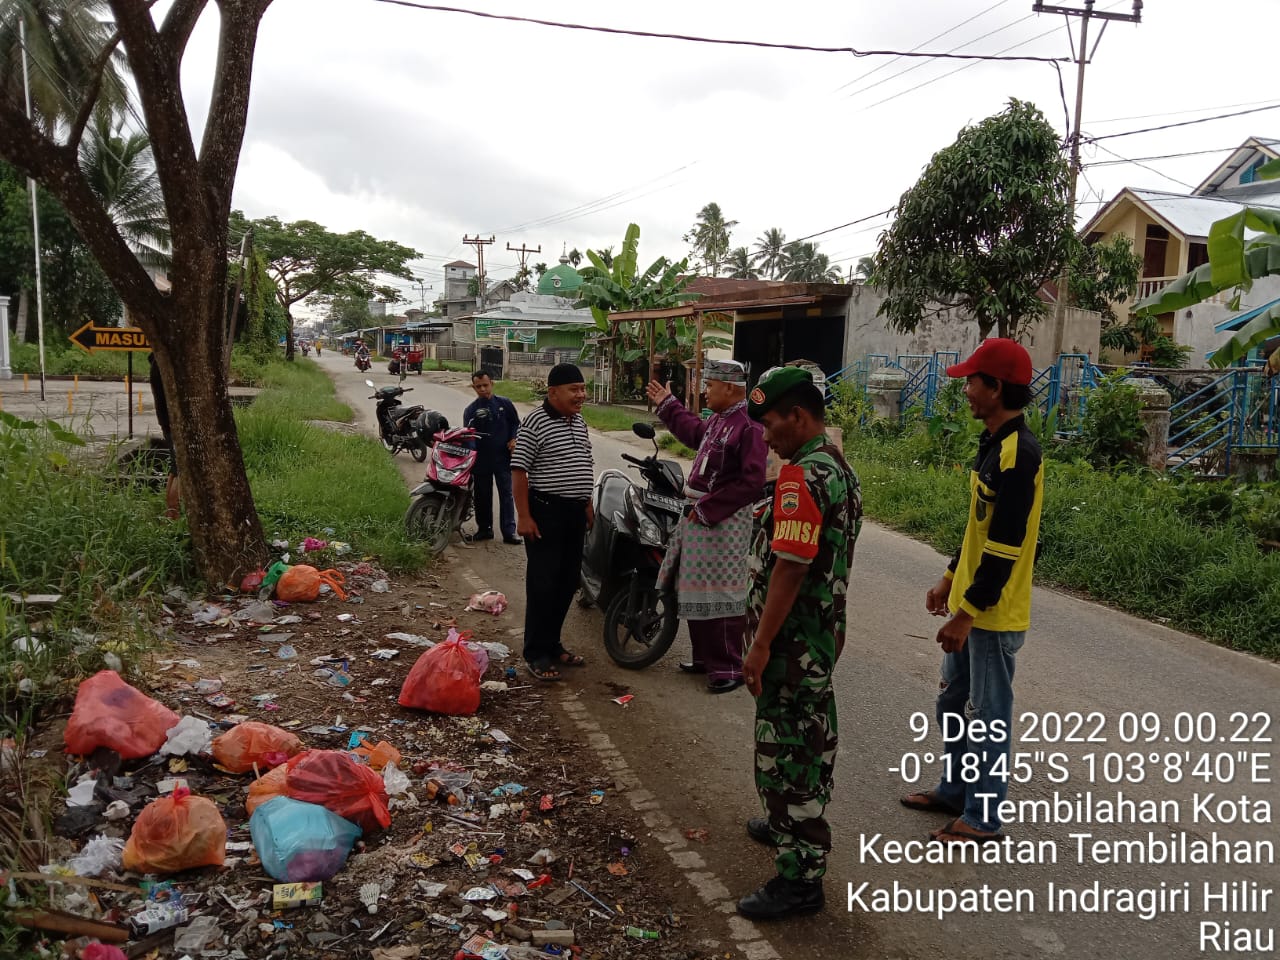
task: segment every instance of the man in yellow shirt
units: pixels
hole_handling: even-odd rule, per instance
[[[965,395],[974,417],[986,425],[970,476],[970,509],[963,542],[940,581],[925,596],[929,613],[949,618],[936,635],[944,653],[935,715],[944,737],[943,772],[935,790],[905,796],[901,803],[914,809],[947,811],[956,818],[932,835],[938,842],[980,842],[1001,836],[997,807],[1007,796],[1012,729],[1014,660],[1029,627],[1032,580],[1043,494],[1043,467],[1040,443],[1026,425],[1022,410],[1031,402],[1032,363],[1028,352],[1013,340],[994,338],[984,341],[968,360],[947,369],[948,377],[966,377]]]

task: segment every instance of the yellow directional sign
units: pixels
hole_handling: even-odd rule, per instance
[[[142,329],[134,327],[110,327],[96,326],[90,321],[69,336],[71,341],[87,352],[150,350],[150,345]]]

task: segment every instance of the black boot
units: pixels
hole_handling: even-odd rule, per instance
[[[776,875],[760,889],[742,898],[737,905],[737,912],[746,917],[759,920],[780,919],[790,916],[820,911],[826,904],[821,880],[805,881],[790,880]]]
[[[776,846],[771,833],[767,817],[752,817],[746,823],[746,829],[749,836],[754,840],[760,843],[772,846]]]

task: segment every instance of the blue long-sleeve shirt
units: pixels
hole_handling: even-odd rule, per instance
[[[481,462],[487,466],[508,466],[510,457],[508,445],[519,433],[520,417],[513,403],[507,398],[495,395],[485,399],[477,399],[465,408],[463,416],[463,425],[476,429],[482,436],[476,439],[476,448]]]

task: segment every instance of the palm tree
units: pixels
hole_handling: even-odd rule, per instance
[[[25,27],[26,56],[33,113],[39,126],[47,131],[76,122],[82,103],[92,92],[95,114],[108,115],[125,108],[129,97],[123,75],[127,70],[127,62],[118,46],[107,52],[114,29],[101,19],[111,14],[104,0],[0,0],[0,98],[20,110],[26,110],[23,83],[23,51],[19,22]],[[24,285],[20,291],[15,336],[19,342],[26,340],[30,293]]]
[[[785,259],[782,267],[783,279],[792,282],[838,282],[840,278],[839,269],[831,265],[828,255],[819,252],[815,243],[807,242],[791,242],[785,247]]]
[[[728,275],[732,278],[739,279],[755,280],[759,279],[759,272],[756,268],[749,250],[743,245],[730,251],[725,267],[729,271]]]
[[[682,238],[692,246],[693,253],[700,259],[701,271],[709,276],[717,276],[729,253],[730,247],[730,234],[737,221],[726,221],[718,204],[713,202],[705,205],[699,212],[693,228]]]
[[[614,257],[612,245],[593,251],[588,251],[595,253],[603,262],[607,268],[612,268]]]
[[[757,239],[753,256],[755,263],[768,275],[769,279],[778,279],[780,275],[785,256],[784,252],[787,245],[784,232],[778,228],[769,228]]]
[[[855,278],[861,282],[866,283],[872,283],[874,280],[874,269],[875,267],[874,258],[870,256],[862,256],[858,261],[854,273]]]
[[[576,269],[584,258],[582,253],[576,247],[567,254],[570,264]]]
[[[126,133],[121,129],[113,129],[111,119],[99,116],[81,147],[81,166],[92,189],[106,209],[122,235],[143,264],[165,266],[169,260],[170,235],[162,193],[151,152],[150,141],[145,133]]]

